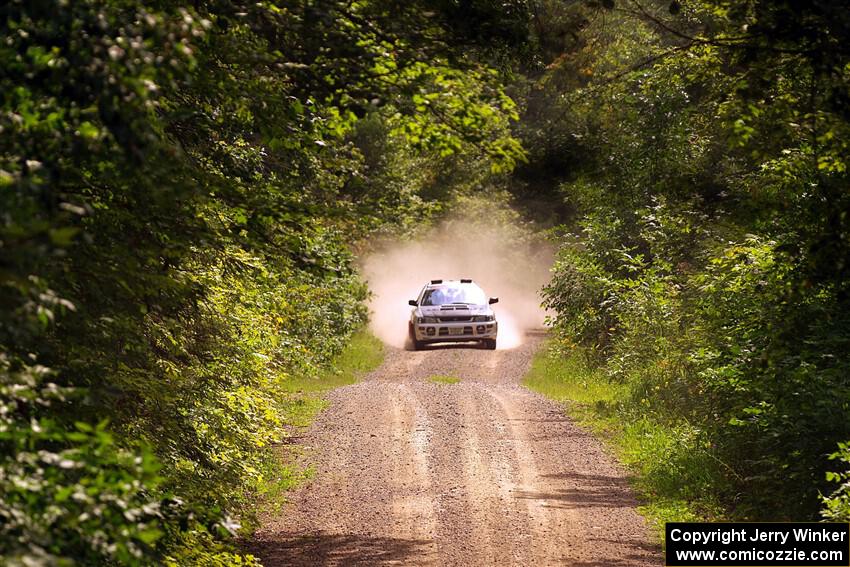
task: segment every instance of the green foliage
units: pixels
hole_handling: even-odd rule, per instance
[[[584,20],[575,47],[548,65],[530,97],[522,129],[528,140],[530,164],[546,164],[552,150],[542,145],[547,139],[572,140],[569,148],[556,152],[564,164],[549,177],[566,208],[568,227],[554,234],[562,246],[545,296],[555,328],[566,343],[583,347],[609,379],[629,389],[629,398],[617,412],[630,423],[652,422],[676,431],[693,430],[722,465],[702,487],[706,499],[724,502],[730,517],[778,520],[816,517],[831,452],[850,437],[848,362],[848,210],[846,161],[849,118],[838,101],[846,100],[848,54],[833,43],[850,35],[845,20],[837,19],[834,5],[819,2],[803,4],[684,2],[673,15],[663,2],[636,3],[601,20]],[[690,453],[687,443],[670,447],[672,462]],[[550,101],[549,107],[535,106],[540,97]],[[543,26],[538,34],[555,33]]]
[[[50,410],[68,402],[76,392],[56,385],[46,368],[35,366],[13,368],[6,360],[1,360],[4,372],[0,384],[0,481],[0,558],[4,565],[120,563],[130,565],[143,565],[163,534],[161,524],[164,516],[176,512],[154,495],[162,481],[158,473],[159,466],[148,449],[141,447],[132,452],[117,446],[104,421],[94,426],[78,420],[70,429],[50,417]]]
[[[438,177],[464,167],[471,179],[510,169],[524,154],[508,128],[517,115],[495,72],[452,43],[480,39],[444,22],[450,7],[435,12],[389,2],[198,2],[188,5],[97,0],[65,2],[15,0],[0,6],[0,345],[4,449],[0,477],[4,490],[3,559],[26,562],[28,553],[41,554],[47,563],[75,558],[82,564],[253,564],[254,559],[234,554],[228,541],[252,520],[252,499],[278,474],[268,467],[270,448],[284,438],[294,385],[321,375],[365,321],[367,290],[354,271],[351,252],[358,241],[378,232],[403,232],[429,219],[457,186]],[[41,403],[54,392],[75,393],[62,403]]]
[[[845,522],[850,521],[850,470],[846,470],[839,472],[827,472],[826,477],[828,481],[835,483],[839,483],[839,487],[834,490],[828,497],[822,497],[824,507],[821,514],[825,520],[837,522]],[[850,464],[850,444],[843,442],[838,444],[839,450],[828,457],[832,460],[836,460],[846,465]]]

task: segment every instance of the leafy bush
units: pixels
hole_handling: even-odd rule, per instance
[[[2,519],[4,560],[102,564],[253,564],[228,547],[233,536],[252,522],[252,498],[270,482],[269,448],[285,436],[287,384],[295,376],[316,376],[364,322],[366,289],[353,270],[352,251],[358,241],[375,232],[405,230],[439,210],[437,202],[456,188],[430,172],[466,169],[468,183],[513,166],[524,154],[507,127],[517,115],[494,70],[474,59],[459,57],[450,39],[464,30],[440,25],[418,8],[380,2],[199,2],[189,5],[98,0],[60,1],[5,2],[0,8],[0,212],[0,385]]]
[[[79,421],[70,430],[50,415],[57,405],[66,404],[75,392],[58,386],[43,367],[13,365],[5,358],[0,391],[0,493],[0,560],[6,565],[72,564],[95,565],[109,563],[144,565],[163,534],[161,524],[163,513],[157,491],[162,480],[158,473],[159,466],[151,453],[142,446],[131,452],[118,446],[103,421],[95,426]]]
[[[827,472],[826,476],[827,480],[835,483],[839,483],[839,487],[834,490],[829,496],[822,497],[822,501],[824,506],[821,514],[823,518],[829,521],[840,522],[846,522],[850,521],[850,470],[845,470],[840,472]],[[850,465],[850,443],[843,442],[838,444],[838,451],[828,456],[832,460],[836,460],[846,465]]]
[[[557,312],[552,322],[564,341],[592,350],[594,361],[610,379],[631,388],[631,401],[620,408],[622,418],[636,422],[647,419],[675,430],[696,430],[721,465],[704,488],[727,506],[730,517],[777,520],[816,518],[834,446],[850,437],[850,361],[847,214],[847,142],[850,122],[835,101],[847,95],[847,53],[814,54],[805,46],[850,34],[845,22],[836,21],[827,3],[789,6],[766,2],[721,4],[694,1],[672,18],[661,3],[646,3],[642,14],[612,13],[604,26],[575,19],[579,46],[548,66],[537,86],[552,103],[537,124],[540,133],[560,139],[573,137],[580,149],[557,180],[561,199],[572,208],[552,281],[545,291],[547,305]],[[737,39],[738,50],[723,42],[743,26],[752,31]],[[786,30],[781,21],[806,21],[806,33]],[[830,514],[841,507],[842,491],[826,501]],[[691,449],[672,447],[670,460],[686,456]],[[675,40],[657,26],[680,31]],[[534,132],[534,122],[527,122],[523,130]],[[687,37],[708,40],[679,43]]]

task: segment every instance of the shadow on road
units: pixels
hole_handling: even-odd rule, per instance
[[[591,537],[589,541],[596,542],[604,542],[628,548],[631,552],[624,555],[622,558],[573,562],[571,564],[572,567],[644,567],[647,563],[647,556],[657,556],[661,554],[661,550],[659,545],[647,543],[643,541],[631,538],[603,538]]]
[[[638,504],[629,487],[628,478],[599,475],[590,475],[570,472],[564,473],[544,475],[545,478],[563,481],[564,487],[558,487],[554,490],[543,492],[525,490],[514,492],[515,497],[522,499],[548,500],[547,507],[560,508],[632,508]]]
[[[353,565],[357,566],[394,564],[415,565],[420,560],[427,556],[427,546],[433,542],[425,540],[413,540],[368,536],[360,534],[331,534],[320,533],[271,541],[266,540],[255,541],[249,551],[257,556],[265,567],[284,567]]]

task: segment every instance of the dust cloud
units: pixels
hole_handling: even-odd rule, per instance
[[[548,280],[553,258],[552,248],[542,239],[519,225],[482,226],[479,222],[468,222],[461,218],[453,218],[413,241],[385,242],[374,247],[372,253],[361,259],[360,267],[373,295],[370,301],[370,325],[372,332],[387,344],[401,348],[405,342],[411,310],[407,300],[416,298],[422,286],[432,279],[452,279],[471,278],[491,297],[499,297],[499,302],[492,306],[499,326],[497,349],[515,348],[522,343],[526,330],[543,327],[545,313],[541,306],[540,289]]]

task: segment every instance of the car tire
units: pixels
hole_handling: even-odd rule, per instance
[[[496,340],[494,339],[487,339],[483,341],[485,349],[490,350],[495,350],[496,348]]]
[[[409,332],[405,346],[405,349],[415,351],[422,350],[424,342],[416,340],[412,326],[409,326]]]

